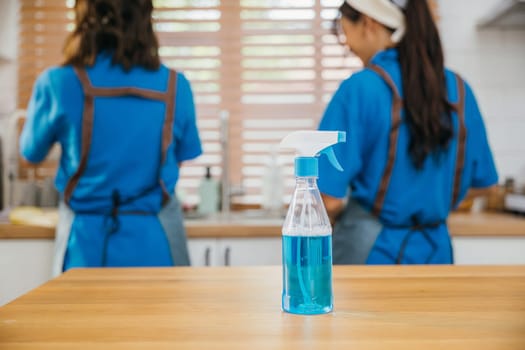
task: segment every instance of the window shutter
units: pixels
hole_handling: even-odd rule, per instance
[[[19,31],[18,69],[18,104],[19,108],[26,108],[28,102],[31,95],[33,84],[39,74],[48,67],[59,64],[62,59],[62,49],[64,41],[68,33],[68,29],[71,30],[74,13],[72,8],[74,4],[74,1],[56,0],[19,0],[20,4]]]
[[[246,194],[241,200],[247,203],[260,203],[261,197],[262,177],[265,162],[273,145],[277,145],[284,136],[292,131],[304,129],[315,129],[330,96],[344,78],[348,77],[351,71],[359,66],[360,62],[350,56],[345,58],[343,49],[331,33],[332,21],[337,15],[337,11],[340,1],[291,0],[287,1],[257,0],[241,0],[240,16],[241,20],[239,32],[241,49],[239,61],[241,76],[239,110],[235,109],[234,119],[240,130],[235,136],[236,149],[242,152],[240,160],[238,176],[234,179],[243,183]],[[294,186],[293,153],[282,153],[281,161],[284,166],[286,194],[290,195]]]

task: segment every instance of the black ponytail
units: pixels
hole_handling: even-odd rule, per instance
[[[411,136],[408,150],[415,166],[420,169],[427,156],[431,154],[436,154],[440,151],[446,149],[453,136],[453,129],[451,115],[454,108],[447,98],[444,65],[444,56],[438,31],[426,0],[409,0],[404,11],[406,20],[406,32],[398,47],[399,57],[401,68],[404,97],[404,105],[405,115]]]

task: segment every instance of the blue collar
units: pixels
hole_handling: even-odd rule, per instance
[[[113,51],[108,50],[104,50],[104,51],[99,52],[96,57],[96,62],[106,62],[111,63],[113,58]]]
[[[398,52],[396,48],[388,48],[390,49],[382,50],[380,51],[375,54],[370,61],[371,64],[381,65],[381,63],[384,63],[388,61],[397,61],[398,59]]]

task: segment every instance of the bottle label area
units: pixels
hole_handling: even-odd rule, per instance
[[[282,306],[284,311],[296,314],[322,314],[332,311],[333,307],[332,278],[332,239],[331,235],[318,236],[291,236],[283,235],[283,283]]]

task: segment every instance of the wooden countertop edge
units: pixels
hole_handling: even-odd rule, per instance
[[[484,213],[482,214],[452,214],[448,221],[450,231],[453,237],[525,237],[525,219],[507,214],[493,213]],[[213,222],[207,223],[187,221],[186,226],[187,236],[194,239],[215,238],[265,238],[280,237],[281,229],[277,222],[271,224],[246,221],[237,223],[229,223]],[[0,223],[0,239],[54,239],[55,229],[51,227],[47,227],[24,225],[19,225],[7,223]]]
[[[417,278],[470,277],[474,276],[493,277],[499,278],[504,277],[525,277],[525,265],[403,265],[399,266],[393,265],[362,265],[357,268],[351,268],[341,265],[334,265],[334,279],[347,278],[378,278],[393,279],[410,277]],[[203,274],[211,274],[213,279],[223,279],[222,274],[230,274],[233,269],[238,276],[251,276],[274,272],[281,269],[279,265],[269,266],[203,267],[178,267],[174,269],[170,267],[105,268],[80,268],[68,270],[57,278],[62,280],[66,279],[70,281],[79,280],[115,281],[124,280],[135,280],[158,281],[161,275],[177,275],[181,278],[188,277],[192,279]]]
[[[50,227],[35,226],[29,225],[22,225],[6,223],[0,223],[0,239],[54,239],[55,235],[55,229]]]

